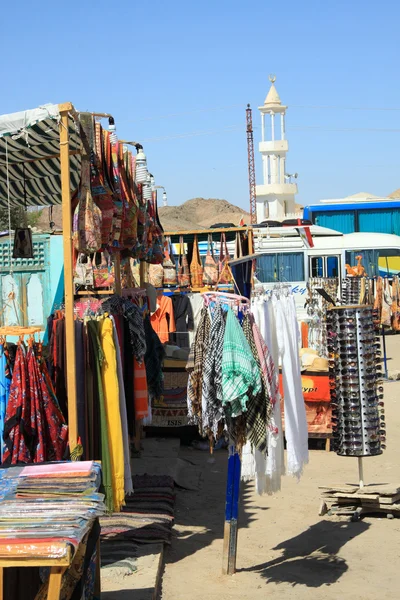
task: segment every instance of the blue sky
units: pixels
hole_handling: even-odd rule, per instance
[[[192,197],[223,198],[247,209],[248,203],[247,154],[245,127],[246,103],[252,103],[256,148],[260,137],[260,118],[256,108],[263,102],[269,87],[268,75],[275,72],[281,101],[289,105],[286,128],[290,146],[287,171],[299,173],[299,203],[308,204],[323,198],[335,198],[362,191],[384,196],[400,186],[399,20],[400,8],[395,0],[376,2],[355,0],[330,2],[287,0],[283,3],[260,0],[145,1],[72,1],[63,4],[42,0],[38,5],[24,0],[2,7],[0,114],[31,108],[44,103],[72,101],[77,109],[113,113],[120,138],[142,141],[156,182],[166,187],[170,204],[178,204]],[[260,161],[257,156],[257,181],[261,181]]]

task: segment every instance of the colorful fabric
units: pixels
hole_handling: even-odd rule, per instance
[[[223,404],[227,412],[230,417],[237,417],[246,411],[248,399],[250,394],[258,394],[262,388],[260,372],[238,320],[230,308],[228,308],[223,346],[222,373]]]
[[[106,317],[100,323],[100,337],[104,358],[102,373],[103,390],[106,413],[109,446],[110,450],[111,468],[111,472],[113,488],[113,494],[114,510],[119,511],[123,505],[125,496],[124,489],[124,452],[123,447],[121,418],[119,406],[119,384],[117,374],[116,351],[113,338],[113,328],[111,320]]]
[[[146,372],[146,368],[144,362],[139,363],[134,357],[134,400],[135,418],[137,421],[143,419],[148,416],[149,412],[148,391]]]

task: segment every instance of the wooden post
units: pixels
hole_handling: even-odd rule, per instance
[[[114,264],[115,286],[115,293],[119,295],[121,295],[122,291],[121,278],[121,259],[120,252],[116,252],[114,260]]]
[[[63,105],[59,105],[61,120],[59,127],[60,135],[60,155],[61,177],[63,242],[64,267],[65,312],[67,379],[68,415],[69,443],[71,453],[76,446],[78,438],[76,368],[75,330],[74,319],[74,294],[72,252],[72,220],[70,178],[70,165],[68,119],[69,112],[72,108],[72,104],[68,103]]]
[[[140,282],[139,284],[141,288],[143,285],[143,283],[147,282],[147,263],[143,262],[145,261],[140,261],[139,269],[140,275]]]
[[[47,600],[60,600],[61,590],[62,577],[65,571],[65,567],[51,567],[48,587]]]

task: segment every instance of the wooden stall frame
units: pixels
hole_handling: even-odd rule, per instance
[[[61,118],[59,126],[60,136],[60,158],[61,180],[62,206],[63,249],[64,259],[64,275],[66,346],[67,379],[68,415],[68,427],[70,451],[73,452],[78,442],[77,396],[76,373],[76,358],[74,312],[74,292],[72,242],[72,218],[70,176],[70,159],[69,142],[68,121],[69,113],[75,112],[72,103],[59,104],[59,109]]]

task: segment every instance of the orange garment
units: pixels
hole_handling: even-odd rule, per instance
[[[176,329],[172,301],[170,297],[162,295],[157,297],[157,310],[150,316],[151,325],[162,343],[168,342],[169,338],[169,333],[175,333]]]

